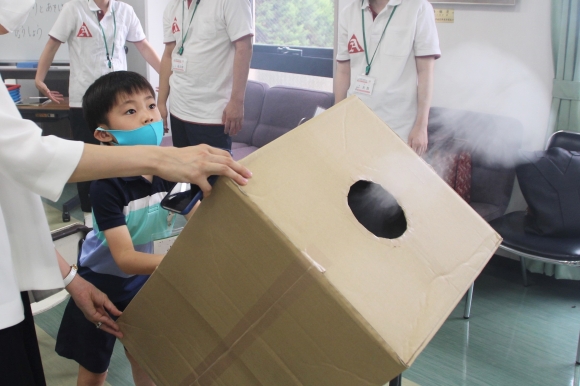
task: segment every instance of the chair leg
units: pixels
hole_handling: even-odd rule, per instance
[[[525,258],[522,256],[520,256],[520,261],[522,276],[524,286],[526,287],[528,286],[527,273],[525,261]]]
[[[389,382],[388,386],[401,386],[402,384],[402,375],[398,375],[398,376]]]
[[[578,365],[580,365],[580,338],[579,340],[577,352],[576,363]]]
[[[464,314],[463,318],[465,319],[469,319],[471,310],[472,300],[474,287],[474,283],[472,283],[466,295]]]

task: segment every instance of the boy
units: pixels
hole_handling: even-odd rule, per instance
[[[139,20],[132,7],[124,2],[113,0],[73,0],[66,3],[50,32],[48,40],[39,61],[35,82],[40,92],[58,104],[63,101],[63,95],[48,88],[44,81],[50,66],[61,44],[68,43],[70,62],[69,102],[70,108],[69,117],[74,140],[98,144],[93,137],[94,127],[90,127],[83,118],[82,103],[81,99],[90,85],[103,74],[115,71],[127,70],[127,57],[124,47],[127,41],[132,42],[143,58],[158,72],[160,68],[160,58],[147,40]],[[89,195],[90,181],[77,183],[81,209],[84,213],[85,225],[92,227],[91,209]]]
[[[125,178],[115,178],[92,181],[90,195],[93,207],[94,229],[88,234],[82,247],[78,270],[79,274],[109,296],[118,309],[123,310],[163,259],[163,255],[153,254],[153,235],[169,235],[176,219],[158,204],[174,184],[155,176],[145,175]],[[134,72],[118,71],[102,76],[89,87],[83,98],[83,108],[88,127],[96,128],[93,135],[101,143],[114,146],[133,145],[159,145],[163,135],[163,127],[161,117],[155,102],[154,91],[146,79]],[[115,340],[114,336],[106,333],[85,319],[73,301],[68,302],[57,337],[56,350],[58,354],[79,363],[78,385],[102,385],[105,380]],[[136,385],[149,385],[154,384],[126,350]]]

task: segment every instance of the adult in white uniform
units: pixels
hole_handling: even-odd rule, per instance
[[[58,103],[64,99],[57,91],[51,91],[44,82],[47,73],[61,44],[66,42],[69,46],[70,68],[69,90],[70,120],[73,139],[87,143],[98,144],[93,134],[95,128],[88,127],[84,119],[82,108],[82,98],[88,87],[101,76],[112,71],[127,70],[127,59],[124,47],[127,41],[132,42],[146,61],[158,72],[160,68],[160,58],[147,40],[139,20],[132,7],[126,3],[114,0],[73,0],[64,4],[63,8],[49,33],[49,39],[40,58],[36,78],[36,86],[46,96]],[[85,212],[86,225],[92,226],[91,206],[89,198],[90,181],[77,183],[82,212]]]
[[[166,102],[169,95],[173,144],[180,147],[205,143],[215,147],[231,149],[231,137],[241,130],[244,112],[244,99],[252,52],[253,25],[249,0],[171,0],[166,7],[163,20],[165,49],[162,55],[158,107],[166,124],[167,116]]]
[[[155,174],[172,181],[186,181],[199,185],[207,195],[212,188],[206,179],[212,174],[226,175],[244,186],[252,173],[232,160],[226,151],[204,146],[181,149],[166,147],[140,146],[125,147],[89,145],[49,136],[41,136],[41,131],[34,123],[22,119],[0,78],[0,320],[0,375],[2,384],[15,385],[45,385],[30,306],[24,291],[62,288],[67,277],[67,290],[88,319],[102,329],[120,337],[119,329],[106,311],[119,315],[105,295],[74,273],[61,256],[57,257],[51,239],[40,195],[56,201],[66,182],[147,174]],[[35,0],[0,0],[0,34],[11,32],[24,22]]]
[[[387,124],[421,156],[427,149],[427,124],[432,95],[434,60],[441,56],[432,5],[426,0],[356,0],[341,12],[339,19],[337,69],[334,85],[334,91],[336,103],[353,94],[357,95]]]

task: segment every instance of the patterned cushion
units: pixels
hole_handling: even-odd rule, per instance
[[[430,153],[427,160],[431,165],[437,174],[451,187],[468,203],[470,202],[471,190],[471,174],[472,168],[471,155],[465,151],[456,152],[451,150],[438,150]]]

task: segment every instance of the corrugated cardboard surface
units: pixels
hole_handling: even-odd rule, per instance
[[[229,180],[220,179],[147,284],[128,307],[119,322],[126,336],[122,342],[160,385],[383,385],[410,365],[439,328],[501,242],[499,236],[420,159],[357,98],[350,98],[242,160],[255,175],[246,187],[239,187]],[[378,238],[366,230],[355,218],[346,202],[350,186],[360,179],[374,181],[394,195],[405,212],[409,229],[396,240]]]

